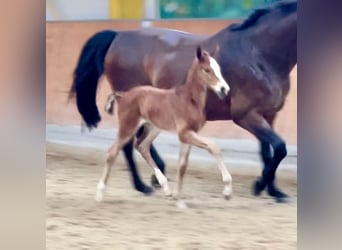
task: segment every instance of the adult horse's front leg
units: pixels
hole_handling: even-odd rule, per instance
[[[265,164],[264,168],[262,172],[262,176],[255,182],[254,189],[254,195],[260,195],[263,190],[267,187],[274,187],[275,174],[278,166],[282,160],[286,157],[287,153],[286,149],[286,145],[283,139],[275,133],[268,121],[254,110],[251,110],[246,116],[238,120],[233,121],[256,136],[261,142],[263,146],[262,156],[268,158],[271,152],[268,152],[267,145],[271,145],[274,150],[274,154],[272,158],[268,164]],[[285,195],[281,192],[276,192],[271,195],[279,202],[285,202],[287,195]],[[267,161],[270,159],[266,159],[266,163]]]

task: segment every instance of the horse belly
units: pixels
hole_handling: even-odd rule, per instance
[[[172,115],[167,110],[160,108],[157,105],[143,113],[142,116],[146,121],[152,124],[156,127],[162,130],[171,132],[175,132],[176,130],[176,125]]]

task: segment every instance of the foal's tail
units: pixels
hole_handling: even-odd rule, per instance
[[[96,103],[96,95],[98,82],[104,70],[104,59],[108,49],[117,34],[117,32],[110,30],[106,30],[98,32],[89,38],[83,47],[76,67],[74,71],[73,82],[69,92],[69,100],[76,95],[77,106],[78,110],[82,117],[86,126],[90,129],[97,126],[101,119]]]
[[[114,112],[114,105],[115,101],[121,97],[121,94],[117,92],[115,93],[113,93],[108,96],[107,99],[105,107],[105,110],[108,114],[112,115]]]

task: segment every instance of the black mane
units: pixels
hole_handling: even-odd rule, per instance
[[[255,9],[242,23],[238,24],[233,24],[228,28],[232,31],[244,30],[255,25],[260,18],[266,14],[271,12],[277,9],[281,9],[284,13],[289,13],[297,10],[297,1],[295,0],[296,1],[291,0],[293,1],[281,1],[264,8]]]

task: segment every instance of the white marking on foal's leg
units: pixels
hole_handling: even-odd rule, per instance
[[[159,183],[163,188],[164,192],[166,196],[170,196],[171,194],[171,193],[168,183],[167,179],[163,173],[161,172],[159,168],[154,168],[155,174],[157,179]]]
[[[111,169],[119,152],[119,150],[123,147],[121,146],[126,141],[121,138],[119,138],[117,142],[112,145],[108,151],[108,153],[102,176],[97,186],[97,190],[95,199],[98,201],[102,201],[103,200],[104,192],[106,188],[106,184],[108,184],[108,180],[110,176]]]
[[[220,166],[220,168],[222,175],[224,186],[223,194],[226,199],[227,199],[231,198],[232,194],[232,178],[228,170],[227,169],[223,163],[221,168]]]
[[[102,180],[100,180],[97,186],[97,191],[95,199],[96,201],[101,202],[103,199],[104,194],[106,187],[106,186]]]

